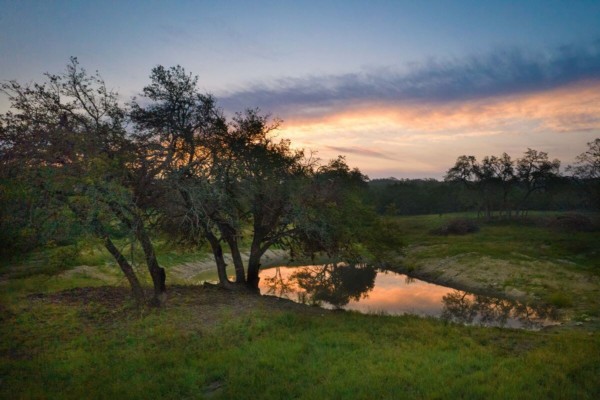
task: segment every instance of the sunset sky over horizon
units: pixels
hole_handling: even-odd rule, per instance
[[[198,77],[201,90],[213,93],[226,113],[257,107],[284,121],[278,137],[290,139],[295,146],[314,150],[325,161],[340,154],[371,178],[441,178],[459,155],[499,155],[505,151],[516,159],[528,148],[545,151],[567,165],[586,149],[586,144],[600,135],[600,1],[272,1],[0,1],[0,81],[40,82],[44,72],[61,73],[72,55],[90,72],[98,70],[110,87],[120,92],[124,104],[148,83],[150,70],[157,65],[181,65]],[[0,113],[8,109],[7,99],[0,95]]]

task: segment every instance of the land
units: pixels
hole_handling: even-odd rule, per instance
[[[161,248],[161,263],[166,266],[170,284],[168,304],[162,309],[138,309],[130,300],[126,283],[102,252],[92,246],[79,248],[79,265],[49,268],[42,255],[2,266],[0,284],[0,398],[418,398],[598,398],[600,394],[600,245],[600,231],[556,225],[556,214],[530,214],[529,220],[476,221],[480,231],[463,235],[438,235],[430,233],[455,218],[473,218],[469,215],[394,217],[407,248],[394,266],[413,275],[471,291],[554,305],[560,310],[564,324],[537,332],[457,325],[415,316],[396,317],[329,311],[271,297],[231,292],[198,283],[210,273],[210,259],[206,253]],[[272,252],[267,261],[274,264],[287,259],[283,252]],[[596,222],[596,213],[588,216]]]
[[[474,216],[464,215],[404,217],[399,224],[408,244],[405,254],[398,270],[426,280],[477,293],[503,297],[528,302],[552,305],[560,309],[564,325],[573,325],[596,329],[600,327],[600,237],[597,214],[587,214],[593,225],[584,229],[561,222],[565,216],[569,218],[571,214],[557,213],[532,213],[527,219],[479,221],[479,231],[473,234],[459,235],[432,235],[431,231],[454,219]]]

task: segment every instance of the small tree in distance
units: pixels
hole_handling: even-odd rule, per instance
[[[446,181],[462,182],[466,187],[477,191],[479,199],[479,211],[484,210],[487,218],[491,218],[494,211],[497,210],[509,217],[514,213],[524,215],[531,195],[536,192],[546,190],[551,182],[559,176],[560,161],[555,159],[550,162],[547,153],[528,149],[521,158],[514,161],[505,153],[500,157],[493,156],[484,158],[479,164],[474,156],[460,156],[453,167],[449,169],[445,177]]]
[[[567,171],[571,173],[581,184],[591,206],[597,209],[600,209],[600,138],[596,138],[595,140],[587,143],[588,150],[580,154],[576,159],[576,163],[568,167]]]
[[[551,181],[559,177],[560,160],[556,159],[550,161],[546,152],[541,152],[528,148],[523,157],[517,160],[517,164],[516,168],[518,181],[524,193],[518,203],[516,211],[517,215],[521,212],[522,214],[527,212],[527,201],[534,192],[546,190]]]

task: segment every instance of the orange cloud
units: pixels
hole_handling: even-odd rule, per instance
[[[600,89],[600,81],[590,81],[542,92],[471,101],[440,104],[433,103],[409,104],[364,104],[348,106],[319,119],[304,118],[288,119],[284,127],[284,132],[301,132],[305,134],[322,129],[337,132],[363,130],[369,131],[394,127],[402,131],[431,133],[440,132],[469,131],[463,133],[490,131],[499,131],[514,124],[533,123],[540,129],[545,129],[565,132],[595,129],[600,129]]]
[[[600,81],[586,81],[546,91],[452,103],[368,103],[348,105],[334,110],[324,117],[308,117],[292,118],[285,121],[280,136],[290,138],[296,146],[318,150],[321,158],[333,158],[337,154],[336,149],[346,148],[349,161],[369,174],[384,176],[399,175],[396,171],[402,170],[412,175],[441,176],[461,153],[479,156],[507,151],[517,158],[529,147],[549,152],[551,157],[557,157],[567,163],[581,152],[586,142],[600,134]]]

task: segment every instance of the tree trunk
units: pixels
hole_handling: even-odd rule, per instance
[[[259,277],[260,263],[260,257],[250,257],[248,264],[247,286],[253,290],[258,290],[259,283],[260,279]]]
[[[248,264],[247,281],[246,282],[248,287],[252,290],[258,292],[259,282],[260,261],[264,251],[261,251],[260,240],[256,240],[256,235],[251,247],[249,259]]]
[[[130,211],[131,217],[127,216],[118,204],[112,201],[107,203],[115,215],[127,226],[132,229],[137,239],[141,243],[148,269],[152,278],[154,291],[153,297],[149,302],[149,306],[160,307],[166,300],[166,273],[164,269],[159,266],[153,246],[152,242],[145,229],[143,219],[137,214],[137,210]]]
[[[143,304],[144,298],[144,293],[139,281],[132,267],[127,260],[110,239],[108,235],[103,232],[101,235],[105,246],[109,253],[114,257],[123,273],[126,277],[130,285],[135,302],[139,305]]]
[[[144,298],[144,292],[138,279],[131,265],[111,240],[108,233],[98,219],[93,218],[91,225],[95,235],[103,240],[104,245],[117,262],[120,268],[126,277],[130,285],[135,302],[139,305],[143,304]],[[82,221],[84,217],[80,210],[73,206],[69,205],[72,210]]]
[[[246,282],[245,272],[244,265],[236,238],[235,237],[227,236],[226,240],[230,249],[235,269],[236,275],[236,284],[242,284]]]
[[[202,231],[209,243],[216,263],[219,283],[222,287],[230,287],[231,283],[227,276],[225,259],[224,260],[222,247],[218,238],[213,233],[205,221],[199,220],[198,226]],[[185,203],[186,207],[190,209],[194,208],[193,202],[188,192],[182,189],[178,189],[180,194]]]
[[[219,280],[219,284],[224,287],[229,287],[231,284],[227,276],[226,268],[226,264],[223,255],[222,247],[217,238],[210,231],[206,231],[205,235],[211,247],[217,268],[218,276]]]
[[[527,215],[526,211],[527,207],[527,201],[530,196],[533,192],[533,190],[529,188],[525,195],[521,200],[517,208],[517,218],[519,215],[519,211],[521,217],[525,217]]]
[[[509,205],[508,197],[509,193],[508,189],[505,188],[503,192],[503,208],[505,212],[506,217],[509,219],[511,219],[512,215],[511,211],[511,207]]]
[[[151,306],[158,307],[162,306],[166,300],[166,273],[164,269],[159,266],[153,246],[140,218],[136,216],[135,225],[135,231],[137,239],[140,241],[144,253],[147,266],[152,278],[154,291],[153,296],[149,303]]]

